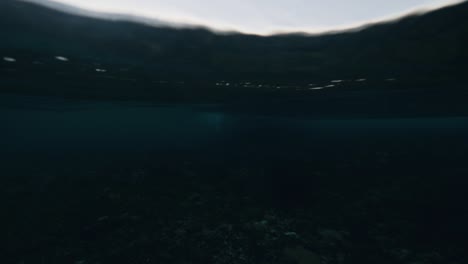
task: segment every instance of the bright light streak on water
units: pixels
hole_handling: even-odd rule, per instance
[[[16,59],[11,57],[3,57],[3,60],[7,62],[16,62]]]
[[[57,60],[66,62],[70,60],[69,59],[65,57],[61,56],[56,56],[55,59]]]

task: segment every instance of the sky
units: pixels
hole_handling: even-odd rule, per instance
[[[75,6],[84,9],[111,14],[128,15],[182,24],[191,24],[209,27],[217,30],[238,31],[249,33],[265,35],[282,32],[300,31],[312,33],[318,33],[326,31],[353,28],[370,23],[394,19],[400,16],[423,10],[431,10],[447,5],[462,2],[461,0],[228,0],[94,0],[28,0],[40,3],[46,1]]]

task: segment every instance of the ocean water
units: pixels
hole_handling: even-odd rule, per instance
[[[51,161],[62,158],[96,159],[105,162],[120,157],[127,159],[133,156],[195,155],[215,160],[230,159],[248,160],[263,159],[301,159],[320,162],[328,160],[337,162],[382,155],[400,161],[409,161],[401,166],[431,164],[441,167],[447,164],[457,167],[464,167],[465,150],[468,146],[468,118],[463,116],[377,117],[336,115],[332,116],[295,116],[266,114],[260,110],[248,112],[225,111],[220,107],[208,105],[164,105],[136,102],[69,100],[51,97],[3,95],[0,116],[4,128],[1,132],[2,156],[9,158],[26,157],[42,157]]]
[[[98,19],[99,14],[84,15],[86,11],[60,5],[66,12],[34,4],[30,1],[2,0],[0,4],[0,228],[0,264],[399,264],[468,264],[468,83],[466,79],[468,55],[467,2],[386,24],[373,25],[353,32],[338,32],[313,36],[296,34],[265,37],[233,33],[220,34],[201,28],[154,27],[127,21]]]
[[[283,261],[307,254],[309,263],[326,258],[346,258],[351,264],[385,259],[400,262],[423,259],[430,261],[464,260],[468,214],[466,209],[467,185],[468,116],[411,116],[323,115],[279,115],[270,111],[239,111],[217,105],[164,105],[136,102],[63,99],[59,97],[2,95],[0,113],[0,155],[2,162],[2,193],[7,218],[3,226],[8,242],[6,259],[15,263],[29,263],[42,257],[44,263],[109,263],[115,261],[122,263],[135,259],[140,263],[181,263],[186,260],[243,263],[243,258]]]

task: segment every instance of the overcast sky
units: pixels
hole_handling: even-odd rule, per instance
[[[100,12],[126,14],[140,16],[173,22],[188,23],[202,25],[222,30],[236,30],[249,33],[267,34],[280,31],[299,31],[316,32],[353,27],[367,23],[394,18],[420,9],[431,9],[463,1],[451,0],[228,0],[83,0],[52,0],[52,1],[76,6]],[[38,3],[45,0],[32,0]]]

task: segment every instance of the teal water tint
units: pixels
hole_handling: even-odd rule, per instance
[[[168,259],[168,263],[180,263],[185,259],[193,260],[193,253],[183,253],[186,247],[205,243],[209,249],[196,249],[199,264],[213,259],[210,249],[225,250],[222,241],[228,241],[228,246],[250,251],[249,259],[283,256],[284,249],[297,245],[299,238],[289,237],[296,231],[308,244],[319,238],[323,226],[342,231],[348,244],[330,244],[326,240],[310,248],[324,255],[332,252],[349,250],[350,263],[373,263],[392,247],[404,247],[414,250],[414,259],[426,259],[425,254],[439,248],[446,259],[463,260],[465,256],[463,246],[466,242],[468,213],[465,208],[467,179],[468,117],[325,118],[266,114],[261,112],[212,111],[220,107],[196,105],[156,105],[126,102],[70,101],[47,97],[2,96],[0,112],[0,156],[2,163],[2,195],[12,218],[4,225],[9,241],[8,258],[16,261],[33,260],[43,256],[55,263],[85,259],[125,263],[136,258],[144,262],[148,256],[158,261]],[[374,242],[376,234],[394,240],[395,245],[383,246]],[[279,238],[262,237],[265,227],[281,231]],[[191,232],[180,241],[180,224]],[[127,247],[148,234],[154,238],[140,241],[137,246]],[[225,239],[234,234],[246,237],[241,241]],[[25,240],[51,242],[24,245]],[[115,251],[113,242],[116,237],[122,241]],[[233,229],[223,229],[223,223],[232,223]],[[160,251],[153,251],[154,243],[159,243]],[[257,241],[270,244],[252,246]],[[34,248],[41,251],[24,254]],[[28,221],[32,215],[38,220]],[[50,243],[58,245],[52,250]],[[395,259],[393,255],[382,259]]]
[[[342,119],[338,117],[325,119],[316,118],[263,115],[258,113],[242,114],[207,111],[202,106],[186,105],[156,105],[137,103],[132,103],[77,101],[66,101],[45,97],[32,97],[2,96],[3,106],[0,110],[0,118],[4,128],[0,133],[1,152],[2,156],[38,159],[47,157],[51,160],[69,158],[84,160],[93,159],[103,162],[110,162],[117,157],[129,159],[151,155],[186,155],[205,156],[214,160],[221,158],[250,160],[261,159],[308,159],[320,162],[343,162],[350,159],[356,159],[378,155],[392,155],[394,159],[406,160],[415,164],[424,163],[428,161],[443,162],[459,162],[461,167],[468,145],[468,117],[380,118],[362,118]]]
[[[1,109],[0,117],[6,129],[2,131],[1,143],[2,147],[2,154],[18,157],[35,159],[50,158],[43,161],[80,159],[82,162],[95,160],[102,163],[111,162],[117,157],[132,159],[136,155],[140,158],[149,152],[160,153],[182,149],[193,149],[209,143],[216,132],[217,115],[198,113],[191,110],[189,106],[156,106],[137,104],[124,104],[104,102],[69,102],[55,101],[49,98],[27,98],[16,98],[12,100],[20,100]],[[5,100],[11,100],[8,96]]]

